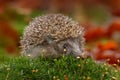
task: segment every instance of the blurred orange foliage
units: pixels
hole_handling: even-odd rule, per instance
[[[18,32],[12,28],[10,24],[9,25],[8,21],[6,21],[2,20],[1,22],[0,20],[0,31],[1,35],[4,35],[4,37],[8,37],[12,39],[16,42],[18,39]]]
[[[115,41],[111,40],[112,41],[108,41],[108,42],[104,44],[100,43],[98,43],[98,48],[103,51],[106,50],[114,50],[118,49],[118,45]]]
[[[120,20],[117,20],[113,21],[105,30],[103,27],[99,27],[95,28],[97,27],[92,27],[92,26],[87,29],[89,30],[86,30],[86,32],[85,37],[88,45],[90,46],[87,50],[89,54],[86,55],[89,55],[95,59],[95,60],[103,62],[108,62],[110,64],[115,64],[120,65],[120,43],[114,39],[113,38],[114,35],[113,34],[117,32],[118,32],[119,35],[120,33]],[[103,41],[105,37],[105,41],[103,42],[100,40],[103,39]]]
[[[112,36],[112,35],[114,32],[119,31],[120,33],[120,20],[115,20],[117,21],[113,21],[109,27],[106,34],[107,34],[108,37]]]
[[[101,27],[96,27],[98,28],[91,27],[91,29],[86,32],[85,37],[87,42],[96,40],[97,38],[97,40],[103,37],[104,35],[105,37],[105,32],[103,28]]]
[[[9,23],[7,23],[9,22],[5,20],[1,20],[0,23],[0,38],[2,38],[3,42],[4,44],[5,42],[4,46],[6,50],[10,53],[11,53],[15,52],[17,47],[16,47],[18,44],[19,36],[17,31],[13,29]]]

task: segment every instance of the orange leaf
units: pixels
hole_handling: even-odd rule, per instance
[[[103,51],[106,50],[115,50],[119,47],[118,46],[116,42],[111,40],[112,41],[108,41],[108,42],[104,44],[100,43],[98,44],[98,48]]]
[[[113,22],[109,27],[107,31],[107,36],[109,37],[116,31],[120,31],[120,21],[117,20]]]
[[[104,36],[105,36],[105,32],[102,27],[97,27],[99,28],[93,28],[92,30],[88,30],[85,35],[86,41],[92,41],[100,38]]]
[[[8,22],[3,20],[4,21],[0,21],[0,30],[1,36],[2,34],[5,38],[6,37],[10,38],[16,42],[18,39],[19,38],[18,33],[16,30],[14,30]]]

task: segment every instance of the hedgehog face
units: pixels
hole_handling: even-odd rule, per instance
[[[32,58],[33,57],[43,56],[47,57],[48,56],[54,58],[60,57],[62,54],[68,55],[72,55],[71,54],[76,57],[79,56],[79,57],[83,57],[82,52],[83,54],[83,50],[81,46],[81,38],[70,38],[65,40],[57,42],[56,42],[53,40],[49,39],[44,42],[43,43],[38,45],[35,47],[29,52]]]
[[[80,56],[82,56],[83,52],[83,49],[81,43],[81,38],[70,38],[68,39],[67,39],[58,43],[57,45],[58,45],[59,50],[61,50],[67,55],[71,54],[75,56],[75,57]]]

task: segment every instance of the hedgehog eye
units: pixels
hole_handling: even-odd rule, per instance
[[[66,42],[63,46],[64,49],[67,49],[70,45],[67,43]]]
[[[68,50],[66,50],[68,46],[68,43],[65,43],[63,46],[63,51],[66,52]]]

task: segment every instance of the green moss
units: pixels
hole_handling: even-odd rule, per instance
[[[22,57],[11,58],[9,61],[5,61],[4,63],[0,65],[0,79],[3,80],[36,80],[55,80],[59,79],[61,80],[65,80],[65,78],[68,78],[70,80],[115,80],[111,78],[116,78],[116,80],[120,79],[120,71],[118,70],[117,70],[111,66],[106,64],[96,64],[93,60],[89,58],[90,59],[78,59],[71,56],[65,57],[64,56],[58,59],[42,58],[42,57],[35,59],[30,58]]]

